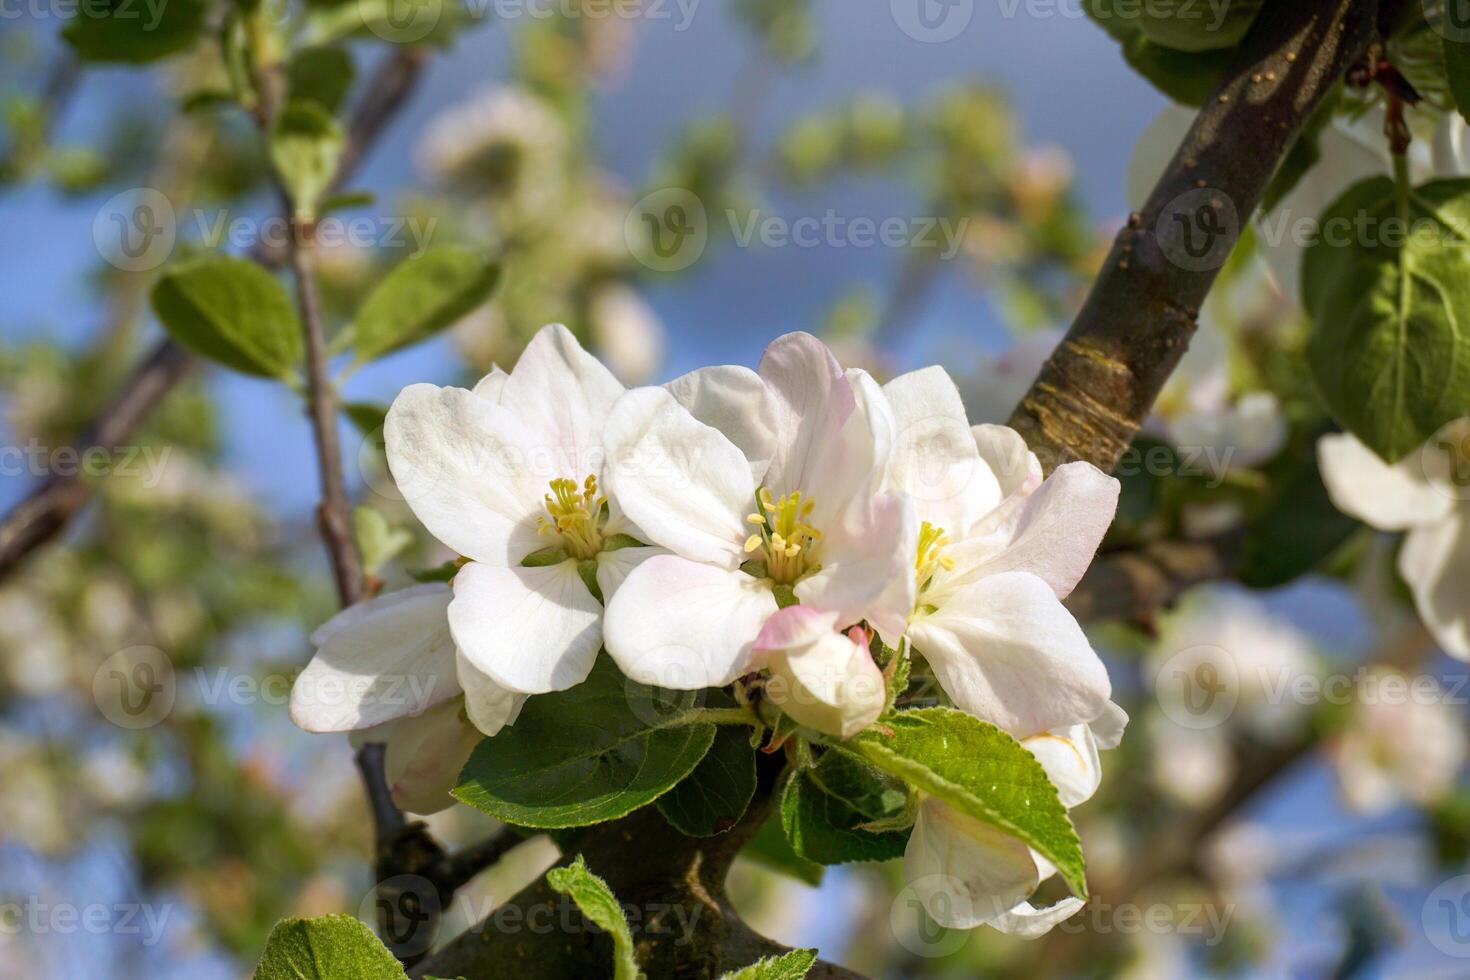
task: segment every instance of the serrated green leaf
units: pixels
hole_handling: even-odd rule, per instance
[[[906,785],[902,781],[848,754],[837,752],[826,752],[806,774],[823,792],[843,802],[860,816],[872,821],[887,818],[905,809],[910,794]]]
[[[1306,350],[1313,375],[1334,418],[1390,463],[1423,445],[1441,426],[1470,412],[1470,208],[1470,179],[1434,181],[1412,190],[1407,205],[1409,227],[1398,224],[1394,181],[1380,176],[1356,184],[1329,206],[1319,222],[1323,232],[1304,252],[1302,271],[1303,301],[1315,325]]]
[[[500,267],[473,250],[456,246],[438,246],[400,262],[366,298],[355,320],[353,339],[357,361],[368,361],[408,345],[417,343],[452,325],[488,298],[499,279]]]
[[[151,294],[152,307],[162,325],[181,345],[242,373],[290,379],[302,354],[301,330],[291,299],[278,281],[254,262],[226,256],[206,256],[179,263],[161,276]]]
[[[365,924],[347,915],[328,915],[315,918],[282,919],[272,930],[254,975],[256,980],[405,980],[406,974],[401,964]]]
[[[61,35],[79,56],[86,61],[143,64],[183,52],[196,42],[203,26],[206,4],[200,0],[169,0],[159,3],[147,4],[134,0],[117,0],[104,4],[87,4],[62,28]]]
[[[891,714],[836,750],[856,753],[874,765],[962,812],[1015,836],[1051,861],[1076,896],[1086,898],[1085,864],[1078,836],[1051,782],[1035,757],[1006,732],[965,713],[951,708],[927,708]]]
[[[413,543],[413,535],[404,529],[391,527],[381,513],[369,506],[358,506],[353,511],[354,533],[362,558],[363,568],[366,574],[375,575],[385,565]]]
[[[800,980],[806,976],[816,961],[817,949],[801,949],[792,951],[781,956],[765,958],[738,971],[725,974],[720,980]]]
[[[548,885],[555,891],[571,898],[586,918],[611,936],[614,946],[614,980],[638,980],[644,976],[637,965],[631,931],[621,905],[604,880],[587,869],[583,856],[579,855],[568,867],[550,869],[546,876]]]
[[[691,837],[708,837],[730,830],[746,811],[756,789],[756,761],[748,731],[738,726],[721,727],[708,753],[691,774],[657,801],[658,809],[677,830]]]
[[[681,724],[679,719],[695,709],[697,692],[664,692],[625,679],[607,656],[602,656],[585,682],[568,690],[530,698],[513,726],[479,744],[464,767],[453,796],[501,820],[526,827],[551,828],[582,826],[614,819],[654,801],[693,771],[712,745],[716,731],[711,724]]]
[[[876,834],[860,829],[866,817],[843,801],[826,793],[807,773],[795,773],[786,781],[779,803],[782,827],[796,854],[808,860],[825,865],[859,862],[882,862],[903,856],[909,833],[891,832]]]
[[[289,195],[298,219],[304,221],[315,220],[320,199],[332,182],[336,174],[344,142],[343,129],[326,110],[314,101],[292,101],[280,113],[272,127],[270,138],[270,154],[273,165]]]

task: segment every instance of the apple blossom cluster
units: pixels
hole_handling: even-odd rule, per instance
[[[1127,718],[1113,703],[1107,670],[1062,602],[1087,569],[1117,507],[1118,482],[1086,463],[1064,464],[1047,478],[1016,432],[998,425],[970,426],[956,386],[939,366],[906,374],[881,386],[865,371],[843,368],[821,340],[797,332],[771,342],[755,371],[733,365],[700,369],[660,387],[626,389],[559,324],[540,330],[509,374],[496,369],[471,390],[417,383],[400,392],[385,421],[386,452],[397,486],[426,530],[460,557],[450,583],[424,584],[375,599],[337,615],[312,637],[317,653],[293,689],[292,718],[304,729],[387,743],[387,770],[397,801],[418,813],[442,808],[475,744],[514,724],[527,699],[577,687],[604,651],[631,682],[679,692],[724,688],[773,731],[821,745],[847,741],[876,726],[912,689],[999,728],[1031,751],[1068,809],[1091,797],[1100,782],[1099,749],[1117,745]],[[1041,910],[1028,900],[1056,867],[1017,837],[916,790],[905,857],[907,876],[926,909],[945,926],[1040,934],[1082,905],[1076,896]]]

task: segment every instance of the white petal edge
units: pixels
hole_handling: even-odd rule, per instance
[[[753,479],[757,484],[764,478],[774,452],[776,440],[776,410],[773,398],[759,375],[744,366],[723,365],[699,369],[674,379],[663,386],[699,421],[720,431],[739,449],[750,463]]]
[[[1337,433],[1319,438],[1317,448],[1320,471],[1331,500],[1339,510],[1380,530],[1395,531],[1436,522],[1449,515],[1454,508],[1454,499],[1446,488],[1436,487],[1426,476],[1423,450],[1415,452],[1394,464],[1387,464],[1353,434]]]

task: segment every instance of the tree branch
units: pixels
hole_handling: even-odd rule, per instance
[[[1081,459],[1110,471],[1133,439],[1196,330],[1197,314],[1244,222],[1253,215],[1279,165],[1316,106],[1373,39],[1377,0],[1295,0],[1266,4],[1141,211],[1130,215],[1079,315],[1010,419],[1048,471],[1061,463]]]

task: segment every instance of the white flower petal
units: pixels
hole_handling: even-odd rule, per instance
[[[920,519],[954,534],[970,527],[999,504],[1003,496],[999,482],[979,453],[958,389],[942,367],[934,366],[899,376],[882,387],[897,424],[897,442],[890,462],[889,477],[892,487],[911,498]]]
[[[1058,598],[1065,598],[1085,574],[1116,512],[1120,483],[1090,464],[1079,462],[1060,465],[1033,494],[1012,496],[952,548],[950,553],[956,562],[955,582],[971,583],[983,576],[1010,571],[1026,571],[1049,583]]]
[[[454,600],[449,607],[449,622],[457,644],[471,663],[502,687],[515,692],[534,694],[567,689],[583,681],[591,669],[602,641],[602,608],[581,579],[573,560],[543,567],[500,567],[471,563],[461,569],[454,580]]]
[[[726,685],[756,667],[754,643],[764,621],[778,609],[770,589],[745,573],[690,561],[675,555],[657,555],[642,563],[630,574],[610,601],[605,619],[606,648],[626,676],[642,683],[675,690],[695,690]]]
[[[1395,531],[1436,522],[1449,515],[1454,508],[1454,498],[1446,489],[1435,486],[1427,476],[1423,451],[1416,451],[1394,464],[1387,464],[1353,434],[1339,433],[1322,437],[1317,443],[1318,459],[1323,481],[1335,506],[1343,512],[1381,530]]]
[[[1005,425],[983,424],[974,426],[971,430],[978,452],[998,481],[1003,498],[1032,492],[1041,485],[1044,475],[1039,459],[1030,451],[1022,437],[1014,430]]]
[[[501,404],[511,410],[533,432],[544,447],[553,447],[576,472],[561,474],[576,479],[600,469],[601,431],[611,409],[625,388],[605,366],[582,348],[572,333],[562,324],[549,324],[538,331],[519,358],[501,392]]]
[[[385,774],[395,804],[410,813],[429,814],[445,809],[455,801],[450,794],[468,757],[483,736],[460,716],[461,701],[455,700],[439,705],[418,717],[402,719],[368,731],[355,733],[353,741],[356,746],[370,742],[386,742]]]
[[[1088,726],[1099,748],[1105,750],[1117,748],[1120,744],[1130,719],[1126,711],[1116,703],[1110,701],[1099,716],[1091,721]]]
[[[491,371],[484,376],[475,386],[472,390],[477,395],[498,404],[505,384],[510,376],[498,366],[492,366]]]
[[[1444,651],[1457,659],[1470,661],[1470,523],[1463,510],[1440,522],[1415,528],[1409,532],[1399,556],[1399,569],[1405,580],[1411,587],[1420,616]]]
[[[1030,849],[1020,840],[964,814],[932,797],[923,800],[904,856],[904,878],[934,921],[947,928],[970,929],[993,921],[1028,900],[1044,877]]]
[[[605,438],[610,460],[607,472],[610,490],[628,517],[648,536],[647,540],[690,559],[735,569],[744,559],[742,545],[750,530],[744,519],[754,508],[756,489],[747,459],[720,431],[695,419],[670,393],[660,388],[633,389],[618,401],[607,422]]]
[[[1101,783],[1101,767],[1097,743],[1089,727],[1083,723],[1058,732],[1049,732],[1023,739],[1022,743],[1042,765],[1052,783],[1057,787],[1062,805],[1070,809],[1091,798]]]
[[[796,604],[769,616],[756,642],[756,649],[765,654],[772,676],[766,687],[766,695],[795,721],[813,730],[848,739],[876,721],[886,706],[885,681],[867,647],[833,630],[834,616]]]
[[[901,635],[916,598],[912,559],[917,549],[917,522],[905,499],[893,494],[869,495],[860,493],[825,533],[821,551],[822,568],[798,583],[794,590],[803,603],[837,614],[837,625],[851,625],[865,619],[892,644]]]
[[[1025,901],[989,924],[1000,932],[1024,939],[1033,939],[1044,935],[1061,922],[1076,914],[1085,904],[1083,900],[1073,896],[1069,896],[1046,908],[1038,908]]]
[[[370,728],[401,717],[415,715],[460,693],[455,674],[455,647],[448,628],[447,609],[452,593],[446,584],[425,584],[390,593],[345,609],[316,630],[310,640],[318,651],[298,677],[291,693],[290,714],[293,722],[306,731],[327,732]]]
[[[764,478],[775,449],[777,420],[774,400],[759,375],[745,367],[725,365],[699,369],[668,382],[664,387],[698,420],[717,429],[736,445],[750,463],[754,481],[758,483]]]
[[[1010,572],[983,578],[951,595],[935,613],[918,618],[910,627],[909,637],[933,669],[941,686],[958,707],[1021,738],[1062,728],[1102,715],[1112,690],[1105,667],[1090,646],[1079,625],[1042,580],[1026,573]]]
[[[538,547],[535,525],[546,485],[523,466],[535,453],[528,433],[503,409],[467,390],[418,384],[405,388],[394,401],[385,421],[385,446],[389,465],[401,494],[424,526],[446,546],[477,561],[504,565],[513,564]]]
[[[481,671],[460,652],[457,657],[457,670],[460,686],[464,689],[466,713],[471,723],[485,736],[494,736],[506,725],[513,724],[528,696],[505,689]]]
[[[663,549],[650,546],[632,546],[614,550],[601,552],[596,556],[597,565],[596,578],[604,599],[604,603],[608,603],[632,571],[644,561],[656,555],[668,553]]]

